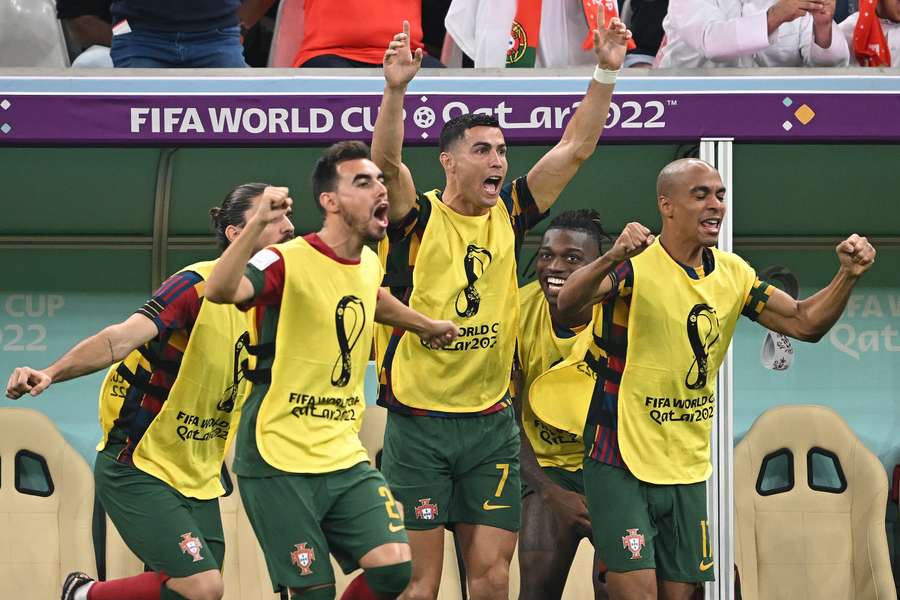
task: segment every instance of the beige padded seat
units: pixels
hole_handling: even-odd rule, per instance
[[[772,408],[757,419],[746,436],[734,450],[735,550],[743,598],[747,600],[896,600],[896,592],[891,573],[885,527],[887,476],[881,463],[859,440],[841,417],[831,409],[813,404]],[[813,477],[810,482],[808,464],[812,464]],[[843,477],[834,468],[835,461],[839,464]],[[772,470],[763,468],[768,461]]]
[[[35,410],[23,408],[0,408],[0,599],[45,600],[59,597],[61,585],[67,573],[81,570],[95,578],[96,572],[91,528],[94,499],[93,477],[90,468],[81,455],[66,442],[49,418]],[[21,450],[43,457],[52,482],[52,493],[48,496],[24,494],[16,490],[16,456]]]
[[[359,433],[359,437],[367,451],[371,464],[375,466],[375,457],[378,451],[382,449],[384,445],[384,437],[388,411],[382,406],[374,405],[367,405],[362,418],[362,424]]]
[[[594,597],[592,578],[593,574],[594,548],[589,539],[582,539],[579,545],[572,563],[562,596],[562,600],[576,600]]]

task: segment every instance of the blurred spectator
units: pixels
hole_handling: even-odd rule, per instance
[[[423,42],[426,52],[431,56],[436,57],[440,57],[446,32],[444,20],[452,0],[422,0],[422,14]]]
[[[111,68],[113,64],[110,55],[112,32],[110,6],[112,0],[56,0],[57,16],[62,23],[66,35],[73,67],[88,67]]]
[[[369,67],[381,67],[385,50],[395,34],[402,31],[402,22],[407,19],[410,23],[411,48],[423,48],[422,0],[310,0],[304,0],[304,30],[302,44],[294,62],[294,66],[328,68]],[[437,58],[425,54],[422,63],[423,67],[443,67]]]
[[[537,67],[558,68],[596,64],[596,56],[592,51],[591,30],[597,27],[597,10],[603,5],[607,21],[618,14],[616,2],[609,0],[453,0],[447,14],[445,24],[454,41],[465,54],[473,58],[475,67]]]
[[[624,65],[628,67],[651,67],[662,41],[664,33],[663,28],[663,21],[667,13],[669,0],[630,0],[630,15],[622,14],[632,32],[636,46],[633,50],[629,50]]]
[[[54,0],[0,0],[0,67],[50,67],[61,68],[69,66],[69,60],[62,28],[56,16]]]
[[[853,64],[864,66],[888,66],[895,67],[900,66],[900,0],[860,0],[860,11],[851,15],[839,26],[846,39],[853,57]]]
[[[846,41],[833,20],[836,0],[672,0],[664,24],[666,39],[657,56],[657,67],[751,67],[846,66],[849,62],[849,53]]]
[[[247,66],[244,60],[238,11],[242,0],[113,0],[111,7],[113,21],[111,55],[115,67],[130,68],[179,67],[190,68],[231,68]],[[274,0],[265,0],[268,6]]]

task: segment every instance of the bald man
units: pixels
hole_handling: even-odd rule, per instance
[[[715,579],[706,508],[706,481],[711,473],[710,434],[716,408],[716,376],[741,313],[770,329],[804,341],[817,342],[837,321],[858,278],[874,264],[875,250],[864,237],[853,234],[836,247],[840,267],[830,285],[801,302],[758,279],[753,269],[737,255],[715,249],[725,211],[725,188],[716,169],[701,160],[683,159],[665,166],[657,180],[657,200],[663,228],[657,239],[640,223],[630,223],[609,251],[568,277],[557,299],[562,319],[576,318],[588,306],[601,305],[594,323],[594,344],[587,357],[597,376],[583,435],[586,451],[583,474],[596,551],[608,564],[607,588],[612,600],[663,598],[668,600],[689,599],[699,583]]]

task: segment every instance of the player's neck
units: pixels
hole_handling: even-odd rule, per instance
[[[356,261],[360,259],[362,251],[364,245],[361,237],[345,227],[328,226],[326,223],[317,234],[322,241],[331,248],[334,253],[342,259]]]
[[[464,216],[482,216],[490,212],[490,209],[479,204],[469,201],[461,192],[459,187],[454,180],[448,178],[446,186],[441,195],[441,199],[443,203],[457,213]]]
[[[659,235],[659,240],[666,252],[675,260],[683,265],[691,267],[697,266],[702,264],[702,259],[704,246],[700,244],[695,240],[685,239],[679,239],[678,236],[668,234],[664,231]]]

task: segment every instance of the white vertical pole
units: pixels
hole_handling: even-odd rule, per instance
[[[706,585],[706,599],[711,600],[731,600],[734,596],[734,587],[733,451],[733,385],[732,350],[730,346],[718,375],[717,386],[718,403],[712,434],[712,450],[713,469],[708,488],[708,510],[717,581]],[[725,199],[726,214],[720,230],[719,249],[729,252],[733,251],[733,191],[732,186],[733,138],[704,138],[700,146],[700,158],[715,166],[720,174],[727,191]]]

